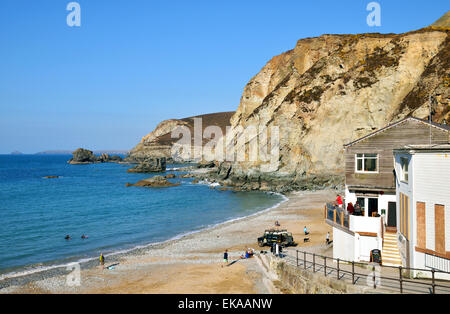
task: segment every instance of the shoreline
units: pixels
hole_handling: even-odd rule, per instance
[[[18,266],[17,271],[13,270],[9,272],[0,273],[0,295],[3,289],[15,284],[14,282],[21,284],[31,282],[37,279],[45,278],[49,278],[62,275],[67,273],[67,267],[74,264],[80,264],[81,269],[89,269],[97,265],[97,256],[93,257],[88,257],[65,263],[52,263],[58,261],[51,261],[32,265]],[[197,234],[215,229],[227,224],[231,224],[237,222],[257,216],[276,208],[290,199],[282,193],[263,191],[264,193],[275,194],[281,196],[282,200],[276,204],[270,207],[261,210],[246,216],[227,219],[226,221],[208,225],[197,230],[189,231],[173,236],[173,237],[163,241],[138,245],[125,249],[120,249],[103,255],[110,260],[117,261],[121,258],[129,256],[138,255],[146,250],[156,248],[162,248],[167,245],[169,245],[173,242],[184,239]],[[42,268],[34,268],[27,270],[28,267],[33,267],[40,264],[51,264]],[[214,183],[205,181],[201,184],[212,186]]]
[[[296,192],[288,194],[289,199],[281,201],[278,205],[247,216],[218,224],[202,230],[157,244],[151,244],[122,253],[106,256],[106,265],[117,264],[113,270],[99,268],[96,258],[81,265],[81,275],[83,284],[79,287],[70,287],[64,282],[69,271],[62,267],[56,270],[33,274],[0,282],[0,293],[195,293],[269,293],[262,280],[262,274],[254,259],[242,260],[238,258],[246,248],[253,248],[257,251],[262,250],[268,251],[269,247],[259,248],[256,242],[257,237],[262,235],[265,229],[272,228],[275,220],[280,220],[281,229],[287,229],[293,233],[295,241],[300,244],[297,248],[305,246],[300,240],[304,222],[311,229],[312,239],[308,246],[321,246],[327,231],[331,229],[323,221],[323,209],[322,204],[335,196],[336,190],[322,190],[313,192]],[[223,267],[222,254],[225,249],[229,250],[231,260],[235,260],[235,264],[229,267]]]

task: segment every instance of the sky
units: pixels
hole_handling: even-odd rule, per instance
[[[199,1],[108,0],[79,0],[81,25],[70,27],[67,22],[69,0],[0,0],[0,154],[17,150],[27,154],[47,150],[73,150],[80,147],[96,150],[118,149],[129,150],[161,121],[172,118],[181,118],[207,113],[237,110],[244,86],[272,57],[294,48],[298,39],[326,34],[339,34],[376,32],[383,33],[400,33],[428,26],[450,9],[449,0],[380,0],[381,26],[368,26],[367,21],[367,5],[372,1],[358,0],[273,1],[257,0]]]

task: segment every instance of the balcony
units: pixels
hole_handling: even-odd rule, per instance
[[[350,215],[342,209],[328,202],[325,207],[325,219],[328,224],[334,227],[340,228],[342,230],[348,232],[352,234],[358,233],[361,235],[383,236],[382,223],[382,217],[370,217]]]

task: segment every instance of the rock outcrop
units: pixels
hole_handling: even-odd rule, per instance
[[[158,172],[162,172],[166,171],[166,159],[167,158],[164,157],[160,158],[148,158],[140,159],[138,165],[128,170],[127,172],[132,173],[147,173]]]
[[[158,158],[165,157],[168,162],[190,162],[195,161],[194,154],[188,154],[184,155],[181,148],[174,145],[181,139],[177,137],[172,138],[172,132],[178,128],[182,127],[189,131],[192,148],[196,145],[194,138],[194,126],[196,117],[201,119],[201,125],[198,129],[203,133],[206,127],[211,126],[218,126],[225,135],[227,125],[230,126],[230,119],[235,112],[222,112],[220,113],[213,113],[181,119],[172,119],[161,122],[151,133],[142,138],[141,142],[136,145],[130,152],[128,160],[132,160],[149,158]],[[203,138],[201,145],[205,144],[207,140]]]
[[[126,186],[129,187],[148,187],[152,188],[165,187],[169,187],[181,185],[178,183],[172,183],[168,181],[165,177],[161,176],[154,176],[154,177],[142,180],[134,184],[127,183]]]
[[[68,163],[76,165],[85,164],[100,163],[115,162],[122,162],[122,158],[120,156],[116,155],[111,156],[108,154],[104,153],[99,156],[95,156],[93,152],[89,150],[81,148],[80,148],[72,152],[73,156],[68,162]]]

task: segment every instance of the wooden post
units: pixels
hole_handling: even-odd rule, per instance
[[[296,264],[298,268],[299,264],[299,260],[298,253],[299,253],[297,249],[296,251]]]
[[[336,209],[334,209],[333,214],[333,220],[336,224]]]
[[[341,226],[343,226],[344,222],[344,212],[342,212],[341,215]]]
[[[400,266],[399,269],[399,279],[400,289],[400,293],[403,293],[403,285],[402,270],[402,266]]]
[[[337,277],[338,281],[340,278],[339,274],[340,270],[340,260],[338,257],[337,262]]]
[[[352,261],[352,283],[354,286],[355,282],[355,278],[354,280],[355,276],[354,265],[354,261]]]
[[[327,267],[326,260],[327,262],[326,258],[328,257],[324,256],[324,275],[327,276],[327,274],[326,269]]]

